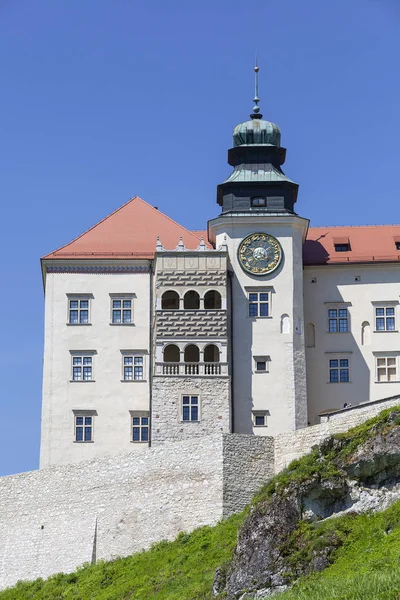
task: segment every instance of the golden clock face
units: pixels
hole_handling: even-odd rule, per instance
[[[262,276],[270,273],[276,269],[280,264],[282,259],[283,253],[281,246],[278,241],[271,235],[263,233],[254,233],[243,239],[239,246],[238,253],[238,257],[241,267],[247,272],[253,275]]]

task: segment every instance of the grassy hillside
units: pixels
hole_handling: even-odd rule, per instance
[[[181,534],[174,542],[161,542],[148,551],[126,558],[84,567],[69,575],[56,575],[45,581],[40,580],[30,583],[20,583],[15,587],[0,593],[0,600],[203,600],[212,598],[211,589],[216,569],[229,562],[233,554],[239,530],[249,509],[212,527],[201,528],[190,534]],[[283,600],[400,600],[400,500],[382,513],[366,515],[350,514],[314,523],[301,522],[282,551],[287,557],[288,568],[296,572],[296,565],[306,562],[331,541],[333,564],[320,573],[299,580],[293,589],[277,597]],[[323,468],[312,453],[306,457],[291,464],[287,470],[272,480],[254,499],[254,504],[285,488],[289,481],[303,481],[317,473],[319,477],[335,476],[335,466],[325,464]],[[341,446],[340,453],[347,455],[370,436],[398,425],[397,421],[389,421],[390,411],[384,411],[380,416],[338,438],[346,441],[345,447]],[[332,460],[335,452],[332,448]]]

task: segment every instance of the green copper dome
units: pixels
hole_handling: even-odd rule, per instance
[[[279,127],[275,123],[260,119],[257,114],[256,118],[239,124],[235,127],[233,134],[233,143],[235,147],[245,145],[267,145],[280,147],[280,140],[281,136]]]

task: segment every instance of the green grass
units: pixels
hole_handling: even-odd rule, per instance
[[[211,590],[216,568],[227,567],[232,558],[240,528],[249,512],[249,507],[239,515],[235,515],[213,527],[203,527],[189,534],[183,533],[173,542],[160,542],[147,551],[125,558],[84,566],[71,575],[59,574],[44,581],[40,579],[33,582],[20,582],[13,588],[0,592],[0,600],[212,600]],[[400,501],[379,514],[361,515],[350,514],[315,523],[300,522],[290,539],[283,544],[281,550],[289,574],[295,579],[304,566],[310,563],[314,556],[329,546],[329,561],[333,563],[321,573],[299,578],[294,587],[278,597],[284,600],[400,600]],[[393,427],[400,425],[400,417],[391,418],[394,409],[388,409],[376,417],[344,434],[339,435],[301,459],[293,462],[281,473],[263,487],[253,500],[252,505],[264,511],[274,493],[283,494],[290,485],[314,479],[323,480],[342,477],[343,466],[359,445],[376,433],[387,432]]]
[[[279,596],[283,600],[400,600],[400,502],[397,502],[384,512],[374,514],[354,516],[350,515],[329,520],[319,525],[335,527],[340,531],[348,530],[343,545],[336,550],[334,563],[322,572],[302,579],[290,590]]]

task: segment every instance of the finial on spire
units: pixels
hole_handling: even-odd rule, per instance
[[[258,105],[259,101],[258,92],[258,74],[259,70],[258,63],[258,53],[256,53],[255,65],[254,69],[255,75],[255,96],[253,100],[255,102],[255,106],[253,108],[253,113],[249,116],[253,119],[262,119],[262,114],[258,111],[260,111],[260,109]]]

